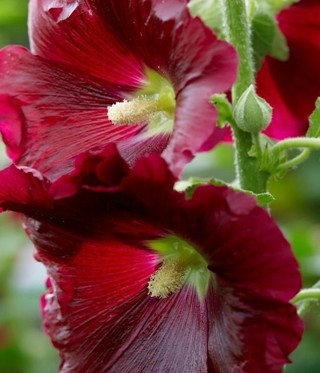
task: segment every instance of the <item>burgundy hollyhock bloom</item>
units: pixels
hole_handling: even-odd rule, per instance
[[[163,158],[154,154],[138,160],[131,171],[113,147],[91,158],[81,157],[73,174],[52,184],[32,173],[12,166],[0,174],[0,204],[2,208],[24,213],[26,230],[37,248],[36,257],[47,266],[49,280],[49,289],[43,300],[44,325],[54,344],[60,351],[62,373],[136,372],[269,372],[280,372],[288,357],[301,338],[302,328],[294,306],[287,302],[300,290],[301,282],[297,264],[289,245],[267,212],[257,206],[253,198],[227,188],[210,185],[198,187],[190,199],[172,189],[175,181]]]
[[[258,93],[268,101],[273,108],[273,119],[271,124],[266,131],[267,134],[277,139],[281,139],[292,136],[300,136],[305,134],[308,127],[308,118],[314,109],[316,99],[320,94],[320,76],[319,72],[320,58],[320,4],[319,0],[302,0],[279,13],[278,20],[280,28],[287,40],[289,51],[289,58],[286,62],[267,57],[257,77],[257,83]]]
[[[209,102],[211,95],[228,90],[236,78],[237,58],[234,48],[224,41],[219,41],[209,28],[205,26],[199,18],[192,18],[186,5],[187,1],[175,0],[113,0],[101,2],[78,0],[31,0],[29,18],[31,52],[21,47],[13,46],[3,49],[0,56],[0,126],[9,154],[15,163],[36,168],[52,180],[72,170],[74,156],[92,149],[100,149],[110,142],[116,142],[122,155],[132,164],[139,155],[155,151],[162,154],[176,174],[180,173],[183,167],[193,156],[195,152],[212,147],[221,137],[222,133],[216,126],[217,112]]]

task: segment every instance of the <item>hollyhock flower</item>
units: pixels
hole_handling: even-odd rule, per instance
[[[190,199],[173,190],[175,180],[163,159],[157,153],[138,160],[131,171],[113,147],[91,158],[80,157],[72,174],[64,177],[52,184],[30,169],[20,170],[12,166],[0,174],[0,204],[2,208],[24,213],[26,230],[37,248],[36,257],[46,265],[49,277],[47,294],[42,298],[45,329],[60,352],[62,373],[139,372],[280,372],[301,337],[302,327],[294,307],[288,302],[300,288],[301,284],[297,263],[287,242],[267,212],[257,206],[253,198],[227,188],[208,185],[198,187]]]
[[[289,51],[289,58],[286,62],[267,57],[257,77],[257,83],[258,93],[268,101],[273,107],[273,119],[271,124],[266,131],[267,134],[277,139],[282,139],[287,137],[304,135],[308,127],[308,118],[314,109],[316,99],[320,94],[320,77],[319,73],[320,57],[320,2],[317,0],[302,0],[279,13],[278,20],[280,28],[287,40]]]
[[[195,152],[212,147],[221,137],[222,133],[216,126],[217,112],[208,101],[212,94],[229,90],[236,77],[237,58],[234,48],[224,41],[219,41],[209,28],[205,26],[199,18],[192,18],[184,0],[146,0],[142,1],[114,0],[100,2],[80,0],[31,0],[29,18],[31,52],[21,47],[13,46],[3,49],[0,56],[0,127],[11,158],[18,164],[41,170],[51,181],[72,170],[74,156],[92,149],[100,149],[110,142],[116,142],[121,153],[132,165],[138,156],[154,151],[161,152],[177,175],[193,156]]]

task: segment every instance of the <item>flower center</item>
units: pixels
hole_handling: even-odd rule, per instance
[[[131,100],[132,101],[125,100],[121,102],[118,102],[109,107],[108,112],[108,117],[113,123],[117,125],[130,124],[135,124],[147,121],[149,121],[154,114],[161,111],[166,111],[171,107],[167,108],[165,105],[166,103],[159,99],[153,99],[146,96],[140,96]]]
[[[150,277],[150,281],[148,283],[148,294],[152,297],[167,298],[170,294],[178,292],[181,288],[184,282],[186,274],[186,269],[183,264],[178,261],[172,261],[166,260],[156,272]]]
[[[111,122],[116,125],[125,125],[147,123],[150,134],[154,134],[160,132],[171,132],[173,128],[173,122],[175,107],[175,93],[170,83],[157,73],[151,70],[146,70],[146,80],[141,88],[121,102],[117,102],[108,108],[108,117]]]
[[[150,278],[148,285],[148,294],[152,297],[166,298],[170,295],[178,292],[184,285],[191,286],[195,288],[200,299],[203,299],[207,291],[209,282],[212,275],[208,269],[208,265],[206,261],[193,246],[179,237],[173,235],[169,235],[160,239],[149,242],[148,245],[159,254],[162,263],[160,267]]]

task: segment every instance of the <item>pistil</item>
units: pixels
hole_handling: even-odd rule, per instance
[[[152,115],[159,111],[159,105],[157,100],[143,96],[141,96],[129,101],[125,100],[114,104],[108,108],[108,117],[112,123],[116,125],[131,124],[138,124],[149,120]]]
[[[180,290],[184,283],[186,275],[186,269],[184,265],[179,261],[169,260],[165,260],[162,264],[160,268],[150,277],[148,284],[148,294],[152,297],[157,297],[162,299],[167,298],[171,294],[176,293]]]

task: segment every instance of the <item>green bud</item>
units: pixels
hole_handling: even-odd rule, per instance
[[[269,124],[271,120],[272,116],[272,107],[263,99],[257,95],[254,89],[253,85],[250,85],[242,95],[236,104],[233,112],[235,121],[240,129],[247,132],[254,133],[258,133],[266,128]]]

